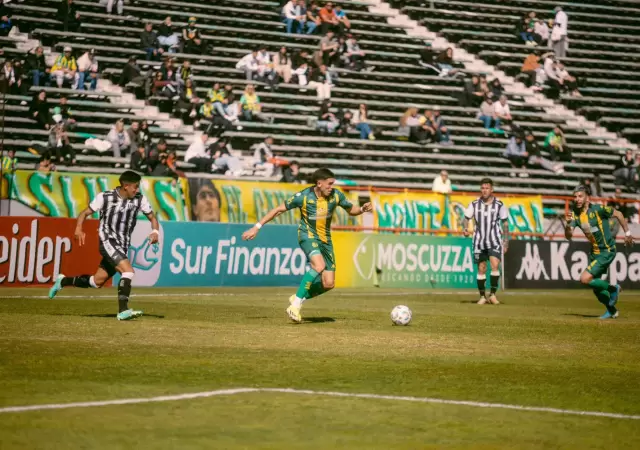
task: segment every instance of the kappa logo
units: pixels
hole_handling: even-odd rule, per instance
[[[521,265],[516,277],[517,280],[523,279],[523,275],[529,280],[539,280],[542,276],[546,280],[550,279],[540,255],[538,246],[527,242],[525,251],[525,255],[522,259]]]

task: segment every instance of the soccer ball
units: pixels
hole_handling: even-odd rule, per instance
[[[409,324],[412,318],[412,312],[407,306],[399,305],[394,307],[391,313],[391,319],[394,325],[405,326]]]

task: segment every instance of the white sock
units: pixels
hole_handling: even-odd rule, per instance
[[[302,299],[296,296],[294,301],[292,302],[292,306],[296,307],[297,308],[301,308],[302,304],[304,301],[304,299]]]

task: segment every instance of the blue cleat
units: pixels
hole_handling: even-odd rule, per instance
[[[65,278],[65,274],[59,274],[53,286],[50,288],[49,293],[49,299],[53,299],[62,288],[61,283],[62,279]]]
[[[118,313],[117,318],[118,321],[121,321],[134,319],[143,315],[143,312],[129,309]]]
[[[621,290],[621,287],[618,283],[615,287],[616,291],[610,294],[610,300],[608,306],[611,307],[615,307],[618,301]]]
[[[614,312],[611,312],[611,310],[609,308],[606,313],[599,317],[602,320],[611,319],[615,319],[617,318],[619,314],[617,310],[614,308],[612,308]]]

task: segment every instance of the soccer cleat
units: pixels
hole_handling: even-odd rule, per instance
[[[65,278],[65,274],[59,274],[53,286],[50,288],[49,293],[49,299],[53,299],[62,288],[61,283],[62,279]]]
[[[294,305],[293,304],[295,301],[296,295],[294,294],[289,297],[289,301],[290,305]]]
[[[118,321],[121,321],[134,319],[143,315],[143,312],[129,309],[118,313],[117,318]]]
[[[494,305],[500,304],[500,303],[497,298],[495,294],[491,294],[488,300],[489,300],[490,303]]]
[[[297,308],[293,306],[289,306],[286,310],[287,315],[288,315],[291,320],[297,323],[301,323],[302,322],[302,318],[300,312],[300,308]]]
[[[610,294],[610,296],[609,307],[613,307],[617,304],[620,292],[621,292],[621,287],[618,283],[615,287],[616,291]]]
[[[482,305],[486,304],[487,302],[487,301],[486,297],[482,296],[477,302],[477,304]]]
[[[608,309],[603,315],[599,317],[601,320],[612,319],[616,319],[619,315],[619,313],[616,309],[614,313],[611,313]]]

